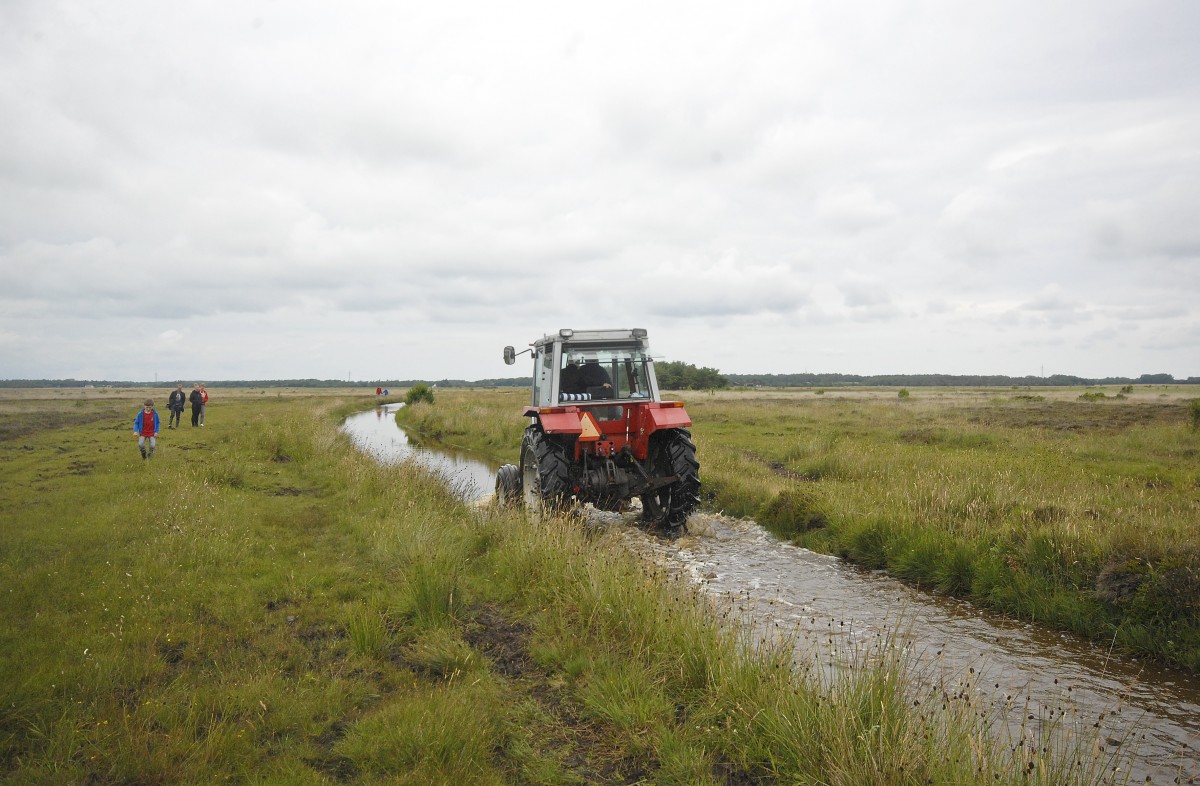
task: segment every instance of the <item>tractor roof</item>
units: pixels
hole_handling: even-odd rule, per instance
[[[644,342],[647,337],[647,331],[641,328],[625,329],[598,329],[578,330],[563,328],[556,334],[549,334],[535,342],[535,346],[541,347],[558,342],[603,344],[612,342],[619,343],[634,341]]]

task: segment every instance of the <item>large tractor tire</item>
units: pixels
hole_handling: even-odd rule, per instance
[[[519,503],[522,499],[521,474],[519,467],[513,464],[505,464],[499,468],[496,478],[495,489],[495,497],[497,504],[501,507],[509,507]]]
[[[569,471],[569,463],[565,446],[546,434],[537,426],[529,426],[523,437],[520,460],[520,480],[525,507],[532,513],[554,513],[566,508],[572,496]]]
[[[648,459],[648,471],[654,477],[676,476],[676,480],[671,484],[641,496],[644,518],[658,525],[669,536],[676,537],[686,532],[686,523],[689,515],[698,507],[700,486],[699,467],[695,448],[686,429],[671,429],[655,433],[651,438]]]

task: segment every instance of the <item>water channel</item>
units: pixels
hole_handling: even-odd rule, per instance
[[[1128,768],[1115,782],[1200,783],[1200,679],[1188,674],[1111,655],[1104,648],[1078,638],[990,614],[964,602],[928,593],[875,572],[864,571],[840,560],[781,542],[752,521],[699,512],[689,520],[689,535],[669,543],[637,528],[629,516],[596,512],[593,523],[616,528],[630,548],[694,582],[718,602],[725,601],[762,635],[782,631],[795,641],[797,661],[827,669],[884,644],[904,649],[907,664],[920,673],[922,681],[951,696],[970,695],[973,706],[988,708],[1016,740],[1022,736],[1021,726],[1057,725],[1094,740],[1110,754],[1117,752]],[[413,447],[394,419],[397,403],[347,418],[344,428],[358,447],[385,462],[416,461],[434,471],[465,501],[479,501],[493,493],[495,466],[471,456]]]

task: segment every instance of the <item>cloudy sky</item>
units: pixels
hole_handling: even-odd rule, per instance
[[[489,378],[528,373],[502,364],[501,350],[563,327],[646,327],[657,355],[731,372],[1200,375],[1200,3],[1108,0],[645,2],[563,3],[246,0],[239,2],[1,0],[0,5],[0,377],[140,380]]]

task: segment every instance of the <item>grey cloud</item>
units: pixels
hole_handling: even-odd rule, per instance
[[[193,345],[194,373],[313,375],[386,365],[387,341],[404,343],[403,362],[429,365],[401,376],[485,376],[509,372],[479,337],[504,332],[508,344],[566,324],[643,324],[663,350],[709,366],[719,357],[750,371],[785,371],[825,362],[864,372],[937,361],[937,370],[1028,371],[1029,355],[1053,350],[1078,373],[1147,361],[1196,375],[1198,258],[1200,51],[1192,42],[1200,10],[1155,0],[1146,8],[1082,3],[843,7],[769,2],[743,8],[619,3],[598,7],[418,6],[367,1],[335,12],[308,2],[221,11],[140,0],[105,8],[14,0],[0,12],[0,286],[0,366],[7,371],[139,368],[125,356],[155,357],[167,339]],[[1084,332],[1115,327],[1142,340],[1085,347]],[[741,336],[762,332],[794,354],[748,347]]]
[[[858,279],[845,280],[837,286],[842,295],[844,303],[850,308],[875,307],[891,304],[891,294],[884,283],[876,280]]]
[[[870,188],[858,187],[840,191],[823,193],[817,198],[816,213],[818,219],[836,229],[851,232],[859,232],[888,222],[894,218],[898,212],[896,206],[876,196]]]
[[[1196,220],[1200,206],[1200,172],[1188,172],[1170,177],[1164,182],[1138,198],[1093,203],[1091,207],[1092,235],[1096,249],[1103,255],[1124,257],[1130,254],[1145,255],[1159,255],[1200,261],[1200,221]]]

